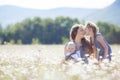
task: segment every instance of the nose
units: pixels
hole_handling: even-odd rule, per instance
[[[85,36],[86,32],[85,29],[83,33]]]
[[[85,35],[87,33],[87,29],[85,29]]]

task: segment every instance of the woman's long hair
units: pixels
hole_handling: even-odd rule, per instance
[[[70,31],[70,40],[75,41],[76,36],[79,28],[83,28],[83,25],[79,24],[74,24],[76,25],[73,25]],[[90,45],[89,41],[88,41],[84,38],[82,38],[81,41],[83,49],[87,52],[85,53],[92,54],[93,50],[91,45]]]

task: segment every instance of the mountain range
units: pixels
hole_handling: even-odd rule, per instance
[[[90,20],[95,22],[98,21],[103,21],[111,23],[118,25],[120,25],[120,8],[119,10],[120,6],[120,0],[116,0],[113,4],[105,8],[101,9],[94,9],[78,8],[73,8],[65,7],[50,9],[41,10],[37,9],[31,9],[19,7],[10,5],[6,5],[0,6],[0,24],[4,27],[5,27],[9,24],[13,24],[17,22],[19,22],[25,19],[26,18],[31,18],[35,17],[48,18],[46,17],[54,18],[58,16],[67,16],[73,18],[78,18],[80,20]]]
[[[120,26],[120,0],[116,0],[113,4],[105,8],[98,11],[94,12],[93,13],[88,15],[88,16],[85,17],[86,20],[97,21],[103,21],[115,24]]]

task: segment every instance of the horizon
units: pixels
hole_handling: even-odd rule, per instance
[[[92,8],[97,9],[101,9],[106,7],[110,5],[116,1],[117,0],[83,0],[85,1],[81,0],[69,0],[69,2],[66,0],[67,1],[61,0],[58,1],[54,0],[49,0],[51,1],[45,0],[44,1],[38,0],[33,0],[29,1],[25,0],[27,1],[19,0],[0,0],[0,6],[9,5],[19,7],[33,9],[48,9],[59,8],[63,7],[78,8],[88,8],[88,9]],[[48,3],[52,3],[53,4],[48,4]]]

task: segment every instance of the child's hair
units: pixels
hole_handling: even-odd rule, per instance
[[[90,42],[88,41],[84,38],[80,41],[82,42],[82,46],[86,53],[90,55],[93,53],[93,49]]]

